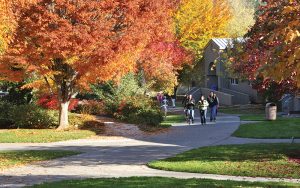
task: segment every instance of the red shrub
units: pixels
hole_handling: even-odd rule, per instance
[[[57,95],[44,95],[40,97],[37,102],[38,105],[46,109],[58,110],[59,108],[59,104],[58,100]],[[79,100],[77,99],[71,99],[69,106],[69,111],[73,110],[77,107]]]

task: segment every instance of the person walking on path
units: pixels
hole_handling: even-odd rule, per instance
[[[192,95],[189,95],[186,102],[185,108],[187,112],[186,114],[188,119],[189,116],[191,116],[192,120],[192,124],[194,121],[194,115],[195,101]]]
[[[214,95],[214,91],[213,93],[212,91],[207,99],[208,103],[209,103],[210,113],[210,121],[216,121],[216,111],[218,103],[217,99]]]
[[[200,113],[201,124],[203,125],[206,124],[206,120],[207,108],[209,105],[208,101],[204,99],[206,98],[202,95],[199,102],[198,101],[198,106]]]
[[[161,107],[164,113],[164,117],[166,118],[167,117],[168,107],[168,100],[166,96],[165,95],[162,101],[162,106]]]
[[[216,94],[215,92],[214,95],[214,96],[217,102],[216,112],[216,116],[217,116],[219,107],[219,99]]]

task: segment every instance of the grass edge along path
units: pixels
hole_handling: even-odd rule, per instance
[[[130,188],[137,187],[156,188],[158,187],[171,188],[177,187],[182,188],[190,187],[221,188],[227,188],[250,187],[254,188],[258,187],[273,188],[286,188],[299,187],[298,184],[289,183],[261,182],[252,182],[220,180],[198,179],[192,178],[194,179],[181,179],[162,177],[131,177],[127,178],[101,178],[95,179],[73,180],[66,180],[57,182],[45,183],[38,185],[31,186],[34,188],[47,188],[66,187],[79,188],[102,187],[106,188],[115,187]]]
[[[178,115],[172,114],[174,115],[168,115],[163,121],[160,125],[163,126],[171,126],[176,123],[181,123],[186,121],[185,118],[185,116],[181,114],[182,115]]]
[[[0,151],[0,171],[8,168],[13,167],[29,164],[34,162],[45,161],[58,158],[70,156],[80,154],[81,152],[72,151],[58,150],[31,150],[27,151]]]
[[[300,118],[281,118],[274,121],[265,121],[253,123],[249,123],[240,125],[238,129],[231,136],[246,138],[270,139],[289,139],[293,137],[296,138],[300,138]]]
[[[92,131],[88,130],[73,130],[61,131],[53,129],[2,129],[4,130],[0,130],[0,143],[46,143],[62,141],[78,139],[86,138],[92,136],[96,135],[96,133]]]
[[[188,172],[210,174],[215,174],[237,176],[260,177],[283,178],[287,178],[300,179],[300,144],[248,144],[244,145],[233,145],[219,146],[205,147],[191,150],[166,159],[149,162],[148,167],[164,170],[183,172]]]

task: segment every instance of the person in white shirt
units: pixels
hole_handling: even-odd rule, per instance
[[[204,99],[206,98],[202,95],[199,102],[198,101],[198,106],[200,113],[201,124],[203,125],[206,124],[206,120],[207,108],[209,105],[208,101]]]

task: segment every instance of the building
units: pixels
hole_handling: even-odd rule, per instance
[[[262,98],[255,89],[252,88],[251,83],[247,80],[242,81],[238,79],[232,78],[226,73],[226,70],[222,59],[223,55],[222,55],[231,44],[233,42],[232,39],[224,38],[215,38],[210,40],[204,49],[203,58],[201,64],[201,75],[203,75],[203,82],[197,87],[193,87],[188,94],[192,94],[196,100],[199,100],[201,94],[208,96],[211,91],[213,91],[218,95],[221,105],[240,105],[254,103],[261,103],[263,102]],[[287,95],[281,100],[282,104],[282,111],[289,113],[295,113],[300,112],[300,95]],[[238,42],[243,42],[244,39],[240,38],[239,37]]]
[[[193,94],[196,100],[199,99],[201,94],[207,96],[213,89],[217,94],[220,100],[221,105],[233,105],[242,104],[259,103],[261,102],[261,98],[256,90],[253,89],[249,81],[243,81],[230,77],[226,72],[224,64],[222,60],[223,54],[232,41],[232,39],[218,38],[214,38],[209,41],[204,50],[204,53],[201,65],[202,74],[204,77],[201,86],[192,90],[191,94]],[[243,39],[237,39],[242,43]]]

